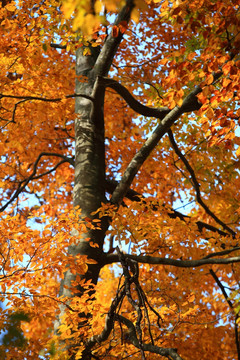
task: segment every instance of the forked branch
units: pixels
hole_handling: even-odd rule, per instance
[[[136,331],[134,324],[128,319],[123,316],[118,314],[119,315],[116,315],[117,319],[122,323],[128,328],[128,334],[129,339],[133,345],[139,349],[141,349],[144,351],[153,353],[158,354],[172,360],[183,360],[183,358],[177,353],[177,349],[171,348],[164,348],[151,344],[140,344],[137,338]]]
[[[220,235],[225,236],[229,236],[228,232],[226,232],[212,225],[206,223],[202,221],[197,221],[196,224],[200,232],[204,229],[217,233]],[[132,201],[138,202],[142,201],[144,204],[144,196],[132,189],[128,189],[126,195],[125,193],[125,197]],[[173,209],[171,209],[168,213],[169,217],[174,219],[176,218],[180,219],[184,221],[186,220],[190,220],[191,218],[190,216],[182,214],[182,213]],[[118,182],[114,180],[108,179],[106,179],[105,187],[107,192],[111,194],[113,193],[115,189],[118,185]],[[160,205],[157,203],[153,202],[151,206],[152,210],[156,211],[160,210]]]
[[[92,337],[86,341],[84,350],[82,354],[82,359],[88,358],[91,354],[91,349],[97,344],[107,340],[113,330],[115,322],[118,321],[122,332],[122,328],[121,324],[125,325],[128,329],[127,336],[128,340],[137,348],[140,350],[142,359],[145,360],[145,352],[149,352],[158,354],[172,360],[183,360],[178,354],[176,349],[170,348],[165,348],[154,345],[154,341],[151,333],[147,307],[149,304],[145,295],[138,281],[139,272],[138,265],[135,261],[131,260],[117,248],[117,255],[122,266],[123,271],[124,283],[118,290],[114,299],[113,300],[105,320],[105,326],[101,334]],[[122,302],[125,297],[133,309],[136,314],[137,320],[135,325],[128,319],[119,314]],[[147,344],[143,343],[141,324],[143,318],[142,313],[142,309],[144,309],[148,323],[149,335],[152,342]],[[134,284],[136,295],[133,299],[131,285]],[[152,306],[149,310],[153,311]],[[154,311],[155,315],[156,311]]]
[[[10,200],[5,203],[5,205],[0,208],[0,212],[3,212],[13,201],[17,199],[19,195],[23,192],[31,180],[39,179],[40,178],[54,171],[62,164],[66,162],[71,163],[69,164],[73,165],[73,159],[67,157],[61,154],[56,153],[42,152],[38,157],[35,162],[33,166],[33,170],[31,174],[25,179],[19,182],[17,190],[14,193],[10,199]],[[36,176],[38,164],[41,159],[44,156],[54,156],[62,158],[62,160],[58,163],[51,169],[41,174],[37,175]]]
[[[141,104],[136,100],[133,97],[124,87],[113,80],[101,77],[99,77],[101,85],[105,83],[105,87],[111,87],[121,95],[128,104],[132,108],[139,113],[145,116],[153,116],[162,120],[161,122],[157,127],[150,137],[146,140],[142,147],[132,159],[124,173],[118,185],[112,195],[111,202],[116,205],[120,205],[138,171],[152,151],[156,146],[160,140],[183,113],[195,111],[200,109],[202,105],[198,100],[197,95],[202,92],[202,88],[198,85],[184,98],[181,107],[177,106],[167,112],[167,108],[157,109],[151,109]],[[213,82],[217,81],[222,75],[222,71],[220,70],[213,74]]]
[[[164,136],[177,119],[185,112],[199,109],[200,105],[197,100],[196,95],[202,91],[200,87],[198,86],[184,99],[181,107],[176,106],[174,109],[170,110],[166,116],[162,120],[150,137],[147,139],[142,147],[133,158],[129,164],[119,184],[112,195],[111,203],[120,205],[129,188],[135,176],[142,165],[147,158],[158,143],[160,139]]]

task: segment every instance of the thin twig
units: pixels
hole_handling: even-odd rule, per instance
[[[212,212],[202,199],[200,189],[200,185],[197,179],[194,171],[192,167],[186,158],[182,153],[179,148],[175,140],[171,129],[168,130],[168,135],[172,146],[175,152],[183,162],[191,177],[194,188],[196,192],[196,198],[197,202],[201,205],[208,215],[210,216],[220,225],[234,237],[235,236],[235,232]]]
[[[58,166],[57,167],[61,164],[65,162],[69,162],[71,164],[73,163],[72,159],[68,158],[61,154],[55,153],[42,152],[38,157],[35,162],[33,166],[33,170],[29,177],[20,182],[17,189],[9,201],[7,201],[5,205],[0,208],[0,212],[3,212],[14,200],[18,198],[19,194],[23,192],[26,187],[31,180],[41,177],[48,173],[49,172],[45,172],[45,173],[35,177],[35,175],[37,171],[37,167],[40,160],[43,156],[54,156],[63,158],[63,160],[57,165],[54,167]],[[53,171],[56,169],[52,170]]]
[[[226,292],[224,287],[223,285],[216,274],[212,269],[210,269],[210,273],[216,282],[222,293],[231,310],[235,316],[234,327],[235,337],[236,349],[237,347],[238,360],[240,360],[240,351],[239,332],[238,325],[239,313],[235,314],[234,310],[234,306]]]
[[[92,97],[85,94],[73,94],[67,95],[61,98],[46,98],[37,96],[21,95],[23,96],[18,95],[4,94],[0,94],[0,99],[3,98],[21,99],[25,101],[29,101],[34,100],[46,102],[59,102],[63,100],[64,99],[68,99],[72,98],[81,97],[85,98],[93,102],[94,100]]]

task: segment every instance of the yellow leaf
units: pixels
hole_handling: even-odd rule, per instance
[[[14,12],[16,9],[15,5],[12,3],[10,3],[6,5],[5,8],[7,10],[11,12]]]
[[[96,13],[100,13],[103,9],[103,5],[101,1],[99,0],[97,0],[94,5],[94,8]]]
[[[211,100],[211,105],[214,109],[215,108],[219,105],[219,103],[216,97],[213,97]]]
[[[84,21],[82,27],[81,27],[83,34],[87,35],[91,35],[95,30],[99,24],[99,21],[97,17],[92,14],[88,14],[84,17]]]
[[[96,247],[99,248],[99,245],[98,244],[91,241],[89,243],[91,247],[96,248]]]
[[[213,75],[209,75],[207,78],[206,83],[208,85],[212,84],[212,83],[214,79]]]
[[[62,10],[64,14],[67,19],[71,17],[72,14],[76,7],[76,5],[75,1],[64,1],[63,3]]]
[[[227,87],[232,81],[230,79],[224,78],[222,83],[223,87]]]
[[[240,147],[238,147],[238,149],[236,151],[236,155],[239,156],[240,156]]]
[[[75,359],[77,360],[82,358],[82,349],[78,351],[77,352],[75,356]]]
[[[12,23],[7,19],[6,19],[1,22],[2,27],[4,25],[5,28],[7,29],[11,27],[12,25]]]
[[[134,8],[131,14],[131,19],[136,23],[138,23],[139,22],[140,14],[138,9],[136,8]]]
[[[83,56],[91,55],[91,52],[89,48],[87,46],[83,51]]]
[[[192,302],[195,300],[195,295],[196,294],[192,293],[188,296],[187,300],[189,300],[187,301],[191,303]]]

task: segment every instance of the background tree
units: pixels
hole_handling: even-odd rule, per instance
[[[7,359],[174,359],[240,359],[239,328],[239,242],[238,227],[240,210],[239,175],[239,44],[239,3],[228,0],[212,1],[208,0],[162,1],[153,0],[39,1],[2,1],[0,10],[1,102],[1,163],[0,167],[1,201],[1,240],[0,247],[1,269],[1,301],[6,301],[0,315],[1,330],[9,329],[10,314],[24,314],[15,325],[25,345],[3,343],[0,350]]]

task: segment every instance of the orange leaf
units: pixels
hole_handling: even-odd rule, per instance
[[[232,81],[230,79],[224,78],[222,82],[223,87],[227,87]]]
[[[208,76],[206,82],[207,85],[213,84],[212,83],[214,80],[214,78],[212,74]]]
[[[122,34],[124,34],[128,27],[128,23],[125,21],[121,21],[118,26],[119,26],[119,28]]]
[[[112,36],[116,38],[117,36],[118,38],[119,32],[119,27],[115,25],[114,25],[112,29]]]

